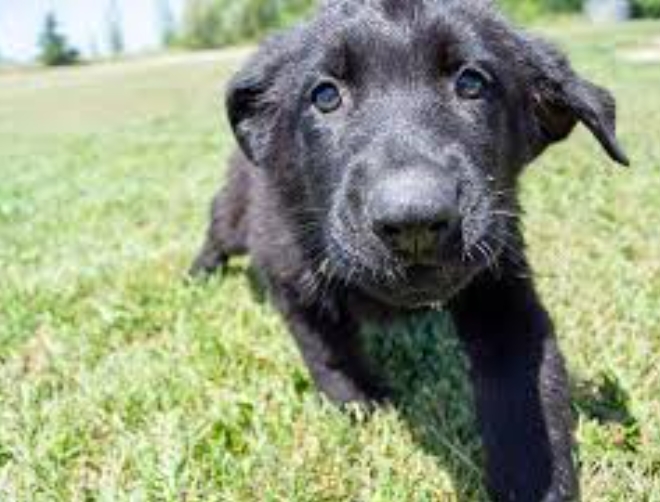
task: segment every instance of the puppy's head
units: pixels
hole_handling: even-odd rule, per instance
[[[233,81],[228,92],[228,114],[242,149],[281,193],[313,260],[376,297],[399,306],[416,307],[444,301],[511,246],[510,238],[517,218],[516,182],[523,168],[550,145],[567,137],[579,121],[587,126],[614,161],[628,163],[615,137],[615,103],[609,92],[577,76],[563,56],[546,43],[515,30],[492,11],[485,1],[443,0],[338,0],[328,2],[311,22],[268,41]]]

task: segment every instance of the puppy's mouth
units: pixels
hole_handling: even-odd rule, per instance
[[[408,264],[393,260],[376,253],[357,252],[346,243],[339,246],[336,242],[329,247],[329,259],[334,264],[329,267],[341,281],[362,290],[368,295],[391,306],[408,309],[440,308],[467,285],[481,267],[477,261],[471,262],[463,261],[459,258],[428,264]]]
[[[502,248],[499,237],[485,233],[477,232],[481,237],[472,236],[471,242],[445,249],[436,261],[410,261],[398,259],[391,253],[386,252],[373,243],[346,232],[340,232],[341,239],[336,238],[337,234],[329,235],[327,250],[328,259],[334,264],[330,267],[341,281],[363,291],[370,296],[391,306],[408,309],[441,308],[466,287],[477,274],[490,267],[495,267]],[[489,230],[496,231],[492,226]]]
[[[467,265],[461,266],[454,264],[448,265],[440,264],[438,265],[413,265],[406,268],[402,276],[393,282],[363,283],[363,289],[372,296],[391,305],[410,309],[433,308],[441,308],[454,296],[467,285],[477,270]]]

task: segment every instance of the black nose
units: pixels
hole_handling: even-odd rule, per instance
[[[393,179],[383,181],[377,186],[370,206],[373,230],[385,245],[408,261],[415,264],[426,263],[437,263],[441,249],[460,228],[461,219],[458,207],[457,184],[451,181],[421,176],[404,177],[398,176]]]
[[[374,220],[374,231],[388,247],[401,254],[407,259],[414,262],[436,261],[439,249],[457,229],[459,219],[457,215],[449,212],[442,212],[423,218],[416,217],[412,218],[407,218],[401,221],[387,218]]]

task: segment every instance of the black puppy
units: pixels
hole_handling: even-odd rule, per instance
[[[419,309],[444,307],[451,312],[470,362],[480,426],[487,455],[488,485],[494,500],[527,502],[574,500],[579,494],[572,454],[571,417],[566,374],[550,321],[536,293],[523,252],[516,188],[522,170],[551,144],[567,137],[578,121],[587,126],[614,160],[627,165],[627,160],[615,137],[615,102],[608,92],[579,77],[561,54],[545,42],[519,32],[492,11],[485,0],[338,0],[327,2],[312,21],[268,41],[229,85],[227,100],[228,114],[242,151],[234,160],[227,184],[215,199],[207,241],[192,271],[209,274],[233,255],[247,252],[268,283],[274,301],[287,321],[318,388],[335,403],[369,402],[383,398],[387,392],[364,363],[357,338],[361,321],[372,315],[402,316]]]

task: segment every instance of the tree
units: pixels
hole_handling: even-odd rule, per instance
[[[184,23],[184,44],[189,47],[197,49],[216,47],[223,45],[224,40],[222,22],[222,10],[218,0],[188,0],[185,7],[183,25]]]
[[[172,46],[176,40],[176,24],[169,0],[158,0],[158,8],[160,20],[161,36],[161,40],[164,47]]]
[[[122,19],[120,7],[116,0],[111,0],[108,10],[108,43],[111,53],[116,56],[122,54],[125,48],[122,27]]]
[[[44,22],[44,27],[39,39],[39,46],[41,50],[39,58],[42,63],[48,66],[54,66],[71,65],[79,62],[79,53],[77,49],[69,46],[65,36],[59,32],[58,22],[53,12],[49,12],[46,16]]]
[[[257,40],[270,30],[281,28],[289,25],[308,13],[315,4],[314,0],[188,0],[185,5],[182,35],[182,44],[192,48],[209,48],[242,42],[248,40]]]

